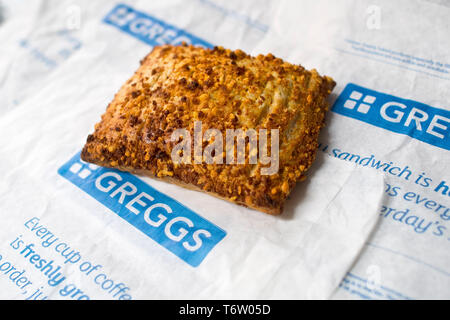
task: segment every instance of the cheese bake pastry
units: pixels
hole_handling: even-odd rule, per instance
[[[165,45],[156,47],[142,61],[137,71],[120,89],[95,127],[94,133],[89,135],[81,154],[83,160],[94,164],[163,179],[179,185],[204,192],[229,201],[271,214],[281,214],[285,201],[297,182],[304,179],[306,172],[313,162],[318,144],[318,135],[324,123],[324,118],[329,106],[327,98],[336,84],[332,78],[318,75],[316,70],[309,71],[301,66],[288,63],[270,54],[252,57],[239,50],[233,51],[219,47],[208,49],[186,45],[178,46]],[[205,162],[201,152],[206,151],[211,143],[225,146],[227,133],[240,128],[244,133],[253,129],[260,141],[264,132],[269,133],[265,144],[258,144],[255,151],[249,135],[243,140],[244,154],[239,154],[237,141],[235,149],[213,149],[214,162]],[[261,153],[263,146],[267,147],[267,156],[278,163],[274,167],[276,171],[264,174],[264,169],[272,165],[268,162],[254,161],[254,156]],[[183,132],[195,137],[200,123],[200,141],[183,136],[178,137],[177,132]],[[221,134],[207,140],[204,135],[210,128]],[[182,162],[174,160],[174,155],[181,155]],[[185,148],[174,152],[183,141]],[[228,160],[227,151],[232,155]]]

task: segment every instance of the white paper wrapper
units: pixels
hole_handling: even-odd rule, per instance
[[[0,97],[4,103],[0,110],[0,166],[5,174],[0,184],[0,205],[2,218],[0,240],[0,299],[33,299],[262,298],[449,298],[448,219],[443,208],[450,207],[449,198],[433,191],[441,181],[448,180],[449,150],[412,138],[333,111],[328,115],[328,126],[321,136],[321,147],[308,179],[295,189],[282,216],[274,217],[243,208],[199,193],[143,177],[137,177],[227,233],[196,268],[130,224],[103,203],[58,174],[58,170],[77,153],[119,87],[137,68],[139,60],[149,52],[155,39],[110,20],[117,5],[106,1],[37,1],[26,7],[6,1],[2,5],[4,16],[0,29],[2,45]],[[404,3],[350,1],[318,3],[314,1],[191,1],[124,1],[122,5],[135,14],[134,19],[150,16],[166,30],[173,26],[178,36],[185,32],[210,44],[242,49],[254,54],[271,52],[287,60],[331,76],[338,82],[333,101],[348,83],[446,110],[446,93],[449,89],[448,74],[418,65],[418,58],[443,62],[442,71],[448,62],[448,8],[434,4],[408,2],[411,11],[399,10]],[[349,154],[373,158],[411,171],[409,180],[358,163]],[[438,214],[418,203],[402,198],[409,191],[442,206]],[[399,61],[394,51],[415,56],[416,65]],[[414,182],[421,173],[432,179],[428,188]],[[386,56],[368,52],[372,44],[392,53]],[[50,231],[58,239],[48,245],[44,242]],[[52,260],[52,269],[41,269]],[[437,133],[448,134],[441,128],[435,128]]]

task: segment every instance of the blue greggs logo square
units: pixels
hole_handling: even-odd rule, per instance
[[[398,97],[379,92],[349,83],[344,89],[334,104],[332,110],[339,114],[359,120],[384,129],[409,136],[421,141],[450,151],[450,111],[440,109],[412,100],[403,99]]]
[[[132,174],[112,169],[105,168],[84,162],[80,158],[80,151],[58,170],[59,174],[90,195],[139,230],[165,248],[192,266],[197,267],[212,249],[226,236],[226,232],[217,226],[175,200],[153,188]]]

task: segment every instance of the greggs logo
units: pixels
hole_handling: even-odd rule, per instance
[[[436,108],[430,106],[416,101],[404,99],[394,96],[372,90],[350,83],[345,88],[336,101],[332,109],[336,113],[359,120],[384,129],[409,136],[421,141],[450,151],[450,111]]]
[[[178,45],[184,42],[188,44],[192,44],[197,46],[212,47],[211,44],[185,31],[147,14],[134,9],[126,4],[119,4],[107,14],[103,20],[106,23],[113,26],[130,35],[152,46],[167,44]]]
[[[148,185],[134,175],[116,170],[101,167],[83,162],[80,158],[80,153],[78,153],[58,170],[59,174],[84,191],[136,228],[192,266],[198,266],[217,243],[221,241],[226,235],[225,231],[178,202]]]

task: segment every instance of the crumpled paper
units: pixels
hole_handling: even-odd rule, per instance
[[[0,238],[0,284],[0,299],[187,299],[250,298],[329,299],[356,260],[378,222],[380,205],[384,197],[384,179],[381,174],[329,156],[320,151],[307,180],[298,184],[287,203],[284,215],[276,217],[254,211],[196,192],[144,177],[138,177],[150,186],[181,203],[226,232],[226,236],[212,249],[198,267],[193,267],[129,224],[115,213],[59,175],[57,170],[80,150],[86,138],[120,86],[136,69],[141,58],[152,49],[149,44],[102,21],[116,5],[106,1],[89,2],[39,1],[34,7],[18,9],[8,2],[3,3],[6,18],[0,27],[0,39],[6,43],[2,48],[0,97],[6,102],[0,111],[0,166],[4,174],[0,184],[0,204],[2,219]],[[232,48],[241,48],[254,54],[280,51],[282,57],[294,63],[304,63],[297,56],[304,48],[299,46],[294,56],[284,56],[276,40],[269,51],[267,46],[272,36],[272,15],[267,15],[267,8],[274,8],[269,12],[276,12],[278,5],[269,1],[263,6],[259,0],[243,4],[195,0],[154,2],[124,1],[125,5],[184,30],[210,43]],[[339,70],[333,70],[330,65],[311,59],[305,63],[316,62],[321,73],[340,76]],[[324,139],[334,139],[338,119],[330,111],[330,124]],[[34,19],[22,19],[26,15]]]

